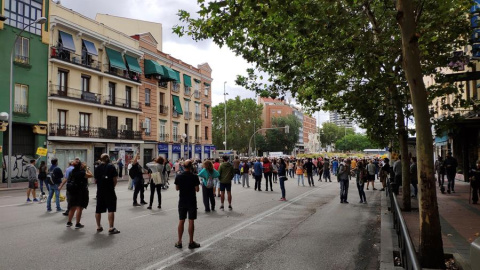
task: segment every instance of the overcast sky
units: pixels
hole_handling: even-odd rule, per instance
[[[172,33],[172,27],[180,23],[176,14],[181,9],[185,10],[193,14],[198,10],[197,1],[193,0],[80,0],[62,0],[60,4],[95,20],[96,13],[101,13],[106,14],[161,23],[163,27],[163,51],[168,54],[185,62],[194,66],[206,62],[211,66],[213,79],[212,88],[213,94],[211,99],[214,106],[224,101],[224,82],[226,81],[227,100],[238,96],[242,98],[255,98],[254,92],[246,90],[234,84],[236,76],[246,74],[246,69],[252,66],[240,57],[238,57],[226,47],[220,48],[210,40],[199,42],[195,42],[189,37],[179,37]],[[317,119],[317,125],[322,122],[328,121],[328,113],[323,112],[313,114]]]

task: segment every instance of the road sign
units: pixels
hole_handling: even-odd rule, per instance
[[[46,148],[38,147],[37,150],[36,154],[40,156],[47,156],[47,150]]]

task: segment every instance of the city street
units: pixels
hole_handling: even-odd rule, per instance
[[[339,204],[339,184],[333,176],[332,183],[316,182],[316,187],[298,187],[296,179],[291,178],[286,182],[287,202],[280,202],[280,189],[278,184],[274,184],[274,192],[264,190],[266,182],[262,182],[262,192],[254,191],[252,179],[249,188],[244,188],[240,185],[232,185],[233,211],[219,211],[220,199],[216,198],[217,212],[204,213],[201,192],[197,194],[198,208],[198,218],[195,222],[195,239],[202,247],[193,251],[188,249],[188,223],[185,228],[182,251],[174,247],[177,236],[178,214],[177,210],[178,194],[170,178],[171,188],[162,192],[162,209],[156,209],[156,197],[153,210],[132,206],[132,191],[128,190],[126,181],[120,182],[117,187],[118,204],[115,227],[122,232],[116,235],[108,235],[107,214],[102,215],[103,232],[97,234],[94,217],[95,207],[95,185],[90,185],[90,205],[84,210],[81,223],[85,225],[83,229],[66,228],[67,218],[60,213],[46,211],[46,203],[25,203],[26,196],[24,190],[0,192],[1,237],[0,260],[2,269],[379,269],[380,229],[380,198],[385,195],[379,191],[366,191],[368,204],[360,204],[355,182],[350,180],[349,204]],[[148,189],[145,194],[147,202],[151,193]],[[66,208],[66,202],[62,202],[62,208]]]

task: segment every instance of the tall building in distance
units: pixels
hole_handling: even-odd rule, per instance
[[[353,128],[353,121],[348,117],[341,114],[336,111],[330,111],[329,114],[329,118],[331,123],[335,123],[338,126],[346,127],[347,128]]]

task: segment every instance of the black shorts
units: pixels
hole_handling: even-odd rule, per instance
[[[229,192],[231,191],[232,184],[230,183],[228,184],[220,183],[220,191],[225,191],[225,190]]]
[[[97,193],[97,196],[96,213],[105,213],[108,209],[108,212],[116,212],[117,202],[117,198],[115,193],[107,195],[103,194],[99,196]]]
[[[193,220],[197,219],[197,208],[196,206],[194,207],[179,207],[178,211],[179,213],[179,220],[183,220],[187,219],[187,212],[188,214],[188,218],[189,220]]]
[[[372,175],[368,174],[367,177],[367,181],[374,181],[375,179],[375,175]]]
[[[240,169],[234,169],[234,174],[240,174]]]

